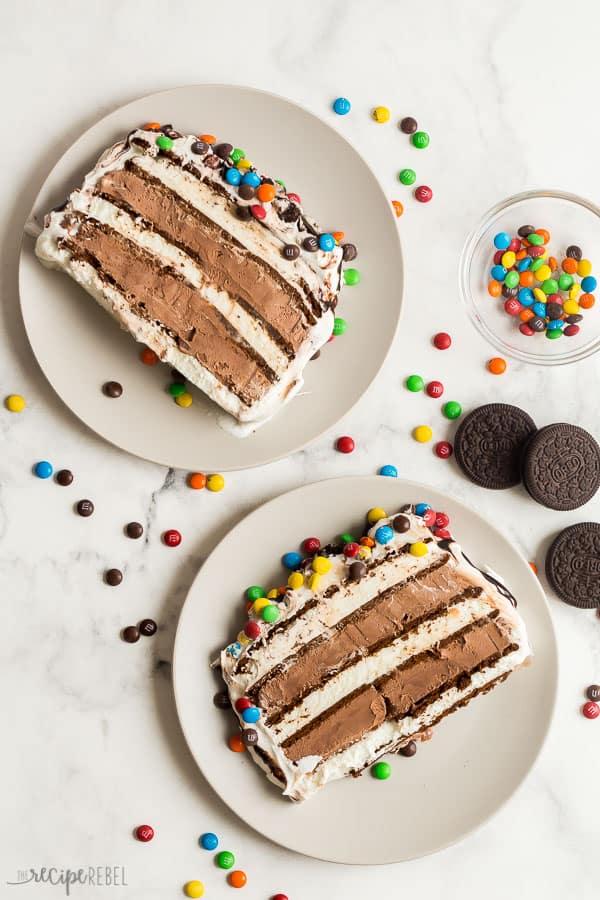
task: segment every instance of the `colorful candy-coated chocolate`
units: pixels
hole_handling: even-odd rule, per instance
[[[436,517],[436,512],[432,509],[428,509],[423,516],[423,519],[426,526],[429,527],[434,526]]]
[[[418,516],[423,517],[427,511],[431,510],[431,506],[424,502],[420,502],[415,505],[415,514]]]
[[[348,454],[353,452],[355,448],[355,443],[354,439],[350,436],[343,436],[337,439],[336,445],[336,449],[341,453]]]
[[[280,611],[278,606],[274,604],[269,604],[263,608],[261,612],[261,616],[264,621],[269,624],[276,622],[280,616]]]
[[[188,486],[195,490],[200,490],[205,488],[207,479],[205,474],[195,472],[197,473],[190,473],[188,480]]]
[[[342,533],[340,537],[341,542],[345,544],[350,543],[355,541],[355,539],[351,534],[347,533]]]
[[[374,524],[381,519],[387,516],[386,512],[382,508],[374,507],[369,510],[367,514],[367,522],[370,524]],[[370,540],[369,538],[361,538],[361,544]]]
[[[371,773],[374,778],[378,780],[387,780],[391,775],[391,767],[387,762],[383,761],[379,761],[371,767]]]
[[[141,825],[136,828],[135,833],[136,838],[141,842],[149,842],[154,838],[155,834],[154,829],[149,825]]]
[[[578,314],[580,310],[580,305],[577,301],[569,299],[565,301],[562,308],[564,313],[567,315],[571,315]]]
[[[590,274],[582,279],[581,284],[581,289],[586,293],[592,293],[597,287],[597,279]]]
[[[339,97],[335,99],[332,105],[333,111],[338,115],[342,116],[346,115],[350,112],[351,108],[351,102],[347,98],[343,97]]]
[[[253,602],[260,598],[265,597],[266,593],[264,587],[257,585],[253,585],[246,589],[246,595],[247,599]]]
[[[557,319],[550,319],[545,326],[549,330],[553,330],[562,329],[564,326],[564,321]]]
[[[327,574],[331,568],[331,562],[327,557],[323,556],[316,556],[312,561],[312,567],[313,571],[321,575]]]
[[[237,753],[245,751],[245,746],[243,742],[242,738],[240,734],[234,734],[229,738],[228,743],[230,750]]]
[[[288,586],[293,590],[297,590],[303,586],[304,582],[304,576],[301,572],[293,571],[288,578]]]
[[[256,195],[258,199],[262,203],[270,203],[274,199],[275,195],[275,190],[274,185],[267,182],[264,182],[257,188]]]
[[[455,419],[459,417],[462,413],[462,408],[461,404],[457,401],[448,401],[443,408],[443,414],[449,419]]]
[[[244,697],[242,697],[235,701],[234,707],[237,712],[242,713],[246,709],[250,708],[252,705],[251,701]]]
[[[215,473],[208,476],[206,484],[206,488],[212,492],[219,492],[224,489],[225,484],[225,480],[223,476],[219,474]]]
[[[411,139],[414,146],[418,149],[425,149],[429,145],[430,141],[430,137],[426,132],[422,131],[418,131],[413,134]]]
[[[186,392],[186,387],[184,383],[179,382],[175,382],[169,385],[168,390],[169,394],[174,398],[180,397],[182,395]]]
[[[44,460],[37,463],[34,468],[34,472],[37,477],[41,479],[47,479],[51,477],[53,473],[53,467],[51,463]]]
[[[584,716],[589,719],[596,719],[600,714],[600,706],[597,702],[593,701],[589,701],[583,705],[582,710]]]
[[[502,264],[507,270],[512,268],[516,261],[516,257],[514,251],[507,250],[502,257]]]
[[[321,546],[320,540],[316,537],[309,537],[303,541],[302,545],[303,549],[306,554],[311,555],[317,553]]]
[[[271,900],[289,900],[288,896],[282,893],[278,893],[271,898]]]
[[[444,385],[439,381],[433,381],[428,383],[426,388],[426,392],[429,396],[433,398],[437,398],[441,397],[444,391]]]
[[[447,540],[451,538],[451,533],[446,529],[437,529],[435,533],[436,539],[443,540]]]
[[[534,329],[530,325],[523,321],[519,326],[519,330],[523,335],[528,336],[533,336],[535,333]]]
[[[595,298],[594,294],[588,293],[584,293],[579,295],[578,302],[580,307],[584,309],[589,309],[593,307],[595,303]]]
[[[244,632],[245,636],[251,640],[255,640],[259,637],[261,629],[259,623],[252,621],[248,621],[244,627]]]
[[[350,541],[345,544],[343,551],[345,556],[349,558],[353,558],[357,556],[360,550],[360,545],[354,541]]]
[[[322,233],[318,238],[319,248],[323,251],[328,252],[332,251],[335,247],[335,240],[332,234],[328,233]]]
[[[333,334],[336,336],[341,336],[346,332],[347,328],[347,324],[346,320],[340,317],[335,317],[334,319]]]
[[[242,711],[241,716],[243,720],[246,724],[253,724],[257,722],[260,718],[260,710],[254,706],[250,706]]]
[[[401,217],[404,211],[403,205],[400,201],[393,199],[391,203],[397,218]]]
[[[494,279],[492,279],[488,284],[488,289],[487,287],[488,292],[492,297],[496,297],[500,296],[502,290],[502,286],[500,282]]]
[[[435,525],[438,528],[447,528],[450,522],[450,517],[444,512],[436,512]]]
[[[173,140],[165,135],[161,134],[156,139],[156,145],[162,150],[168,150],[172,149],[173,145]]]
[[[344,270],[343,274],[344,282],[346,286],[354,286],[360,283],[361,278],[359,270],[353,268],[349,268]]]
[[[509,233],[505,232],[500,232],[495,235],[493,242],[495,247],[499,250],[507,250],[511,242],[511,237]]]
[[[505,301],[504,307],[505,311],[510,315],[514,316],[519,314],[522,309],[521,303],[515,298],[511,298]]]
[[[166,546],[171,547],[176,547],[180,545],[182,540],[182,534],[177,530],[173,529],[169,529],[163,533],[163,541]]]
[[[503,358],[497,357],[488,360],[487,367],[489,372],[495,375],[500,375],[504,373],[506,369],[507,365],[506,361]]]
[[[378,106],[373,109],[371,115],[374,120],[379,123],[385,123],[389,121],[390,117],[390,111],[387,107],[383,106]]]
[[[428,552],[428,548],[426,543],[419,541],[410,545],[409,551],[412,556],[417,557],[421,557],[425,556]]]
[[[264,207],[260,205],[256,204],[250,207],[251,214],[258,220],[262,220],[266,218],[266,211]]]
[[[219,867],[223,869],[231,869],[235,864],[235,859],[234,854],[230,851],[221,851],[216,858],[216,862]]]
[[[208,851],[213,851],[218,847],[219,841],[217,835],[214,833],[208,832],[201,835],[199,839],[200,846],[204,849]]]
[[[194,899],[201,898],[204,894],[204,886],[202,882],[198,880],[193,880],[186,883],[185,884],[183,889],[186,896],[190,898],[196,898]]]
[[[518,273],[514,270],[510,270],[506,275],[504,282],[508,288],[514,288],[518,286],[520,282]]]
[[[395,465],[388,464],[381,467],[379,471],[379,475],[389,477],[398,477],[398,471]]]
[[[247,878],[246,873],[242,870],[235,870],[229,874],[228,879],[230,885],[235,888],[243,888],[247,883]]]
[[[563,333],[561,329],[550,329],[546,328],[546,338],[551,339],[557,339],[561,337]]]
[[[22,412],[25,408],[26,404],[25,400],[22,395],[14,394],[10,394],[5,399],[5,405],[6,409],[14,413]]]
[[[490,274],[492,279],[503,282],[507,274],[507,270],[504,266],[500,264],[501,265],[494,265],[491,269]]]
[[[586,259],[579,259],[577,266],[577,273],[580,277],[584,278],[591,275],[592,269],[592,265],[590,261]]]
[[[416,200],[422,203],[428,202],[432,199],[433,195],[433,191],[429,186],[425,185],[421,185],[415,189],[414,194]]]
[[[299,552],[295,551],[291,551],[283,555],[282,560],[284,567],[293,571],[301,565],[302,561],[302,556]]]
[[[416,180],[416,174],[414,170],[410,168],[403,168],[399,173],[398,177],[400,182],[404,185],[409,186],[413,184]]]
[[[426,425],[421,425],[416,427],[413,431],[413,436],[416,441],[420,443],[425,443],[430,441],[433,435],[432,429]]]
[[[536,316],[545,317],[546,313],[546,304],[539,301],[537,301],[533,304],[532,309]]]
[[[451,346],[452,342],[451,336],[447,333],[441,332],[434,335],[433,339],[433,343],[436,348],[440,350],[446,350]]]
[[[242,175],[238,169],[233,167],[226,169],[225,174],[225,180],[229,185],[236,186],[240,184],[242,179]]]
[[[563,334],[568,337],[574,336],[578,334],[581,328],[576,324],[568,324],[563,330]]]
[[[435,452],[438,457],[443,459],[447,459],[451,456],[453,452],[453,448],[450,442],[446,441],[439,441],[435,446]]]
[[[146,347],[140,353],[140,360],[146,365],[155,365],[158,361],[158,357],[156,353],[150,348]]]
[[[418,375],[414,374],[409,376],[406,380],[405,384],[407,389],[412,392],[417,392],[423,390],[425,384],[423,378]]]
[[[192,395],[189,392],[185,391],[174,397],[175,403],[179,406],[183,408],[188,408],[192,405],[193,401]]]
[[[394,535],[393,528],[387,525],[385,525],[378,528],[375,533],[375,538],[378,543],[384,545],[388,543],[393,539]]]
[[[560,290],[568,290],[573,285],[574,280],[571,274],[564,273],[559,276],[558,281],[558,285]]]
[[[258,188],[261,182],[260,176],[256,172],[252,171],[248,171],[242,176],[241,181],[242,184],[249,185],[254,188]]]
[[[547,295],[555,293],[558,291],[558,283],[556,279],[552,278],[548,278],[542,282],[542,291]]]
[[[522,306],[531,306],[534,302],[534,296],[532,290],[528,287],[523,287],[518,293],[518,299]]]

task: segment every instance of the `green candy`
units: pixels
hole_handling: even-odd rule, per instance
[[[258,599],[262,598],[266,596],[264,588],[257,585],[255,585],[248,588],[246,592],[246,595],[249,600],[253,602]]]
[[[556,293],[558,290],[558,283],[556,279],[551,278],[544,281],[541,286],[542,291],[547,295]]]
[[[448,401],[443,408],[443,412],[445,416],[449,419],[456,419],[461,415],[462,411],[462,407],[460,403],[456,401]]]
[[[234,854],[229,851],[222,851],[217,854],[216,860],[219,867],[223,869],[231,869],[235,863],[235,859]]]
[[[279,179],[276,179],[275,182],[280,185],[283,189],[285,192],[286,190],[286,183]]]
[[[279,608],[275,604],[271,604],[271,605],[264,607],[261,613],[263,620],[268,623],[273,623],[277,621],[280,615]]]
[[[173,140],[166,135],[160,134],[156,139],[156,145],[162,150],[170,150],[173,146]]]
[[[551,329],[546,331],[546,338],[553,340],[561,337],[563,333],[561,329]]]
[[[519,283],[519,274],[514,271],[509,271],[505,278],[505,283],[508,288],[512,288],[516,287]]]
[[[333,331],[334,336],[338,336],[342,335],[346,332],[347,328],[347,323],[345,319],[336,317],[334,320],[334,324]]]
[[[169,386],[168,391],[172,397],[178,397],[182,395],[182,394],[186,392],[186,385],[179,383],[174,383]]]
[[[233,162],[236,163],[245,158],[246,154],[243,150],[239,148],[234,148],[230,154],[230,157]]]
[[[558,285],[560,289],[565,291],[570,289],[574,281],[572,275],[565,273],[561,274],[558,280]]]
[[[406,386],[409,391],[414,392],[418,392],[424,389],[424,381],[422,377],[418,375],[413,374],[408,377],[406,381]]]
[[[371,773],[373,777],[379,780],[387,780],[391,775],[391,769],[390,765],[386,762],[380,761],[373,765],[371,769]]]
[[[408,186],[413,184],[416,180],[416,174],[414,170],[409,168],[404,168],[406,169],[401,170],[398,176],[399,181],[404,185]]]
[[[419,149],[424,149],[429,145],[430,141],[429,135],[425,132],[421,131],[416,131],[412,136],[412,142],[415,147]]]
[[[532,246],[541,246],[544,242],[542,236],[535,233],[532,233],[527,236],[527,239]]]
[[[350,534],[346,533],[344,533],[340,535],[340,539],[344,545],[346,544],[355,542],[355,538]]]
[[[537,271],[540,267],[546,264],[544,260],[542,258],[538,257],[538,258],[534,259],[532,263],[529,268],[530,271],[533,272]]]
[[[343,274],[344,280],[345,285],[349,286],[353,286],[359,284],[361,279],[360,272],[354,268],[350,268],[345,270]]]

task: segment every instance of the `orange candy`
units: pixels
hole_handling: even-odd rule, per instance
[[[232,751],[237,753],[245,751],[245,746],[243,742],[240,734],[233,734],[229,739],[228,743],[229,747]]]
[[[332,236],[338,245],[344,238],[346,234],[342,231],[334,231],[336,232],[332,232]]]
[[[395,212],[396,216],[399,217],[403,214],[404,208],[401,202],[397,200],[392,200],[391,202]]]
[[[544,244],[548,243],[550,239],[550,233],[546,230],[542,228],[538,229],[536,229],[535,234],[536,234],[542,237]]]
[[[500,375],[504,373],[506,369],[507,365],[506,361],[500,357],[496,357],[489,360],[487,364],[488,371],[495,375]]]
[[[146,365],[155,365],[158,361],[158,357],[156,353],[152,350],[147,347],[141,351],[140,356],[141,361]]]
[[[577,260],[567,257],[562,261],[561,266],[565,273],[573,275],[577,272]]]
[[[272,201],[275,196],[275,189],[273,185],[266,183],[259,185],[256,194],[257,197],[260,202],[264,203]]]
[[[205,488],[207,479],[206,475],[202,473],[191,473],[188,479],[188,483],[189,487],[193,489],[198,490]]]
[[[146,123],[143,127],[142,130],[153,131],[158,131],[161,127],[160,123],[156,122],[148,122],[150,123]]]
[[[491,280],[488,285],[488,293],[493,297],[497,297],[501,295],[502,286],[499,282],[495,280]]]
[[[538,569],[536,564],[534,561],[530,561],[529,564],[529,565],[534,573],[535,574],[537,575],[538,573]]]
[[[534,274],[528,270],[522,271],[519,276],[519,282],[521,286],[526,287],[532,287],[535,283],[536,280]]]
[[[527,322],[531,320],[535,315],[531,308],[526,307],[519,312],[519,317],[522,322]]]
[[[241,870],[235,870],[229,874],[228,879],[231,886],[235,888],[241,888],[245,886],[247,882],[247,877],[245,873]]]
[[[527,251],[524,249],[520,249],[516,254],[516,260],[519,261],[527,257]]]
[[[550,256],[547,261],[547,263],[553,273],[558,267],[558,263],[557,259],[553,256]]]
[[[216,143],[216,136],[209,134],[202,134],[197,136],[199,140],[203,141],[208,144],[211,145]]]
[[[577,299],[577,301],[582,308],[586,309],[590,309],[594,305],[595,301],[595,296],[590,293],[582,293]]]
[[[278,594],[281,596],[285,595],[288,589],[288,585],[282,585],[277,588]]]
[[[371,538],[368,536],[364,536],[366,537],[361,537],[360,542],[361,546],[366,546],[372,548],[375,546],[375,541]]]

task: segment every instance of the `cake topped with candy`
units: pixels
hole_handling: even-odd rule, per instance
[[[450,535],[448,516],[421,502],[389,517],[381,508],[369,511],[367,534],[358,541],[346,533],[338,542],[322,547],[315,537],[303,543],[304,555],[290,551],[282,560],[290,571],[287,586],[267,592],[257,585],[247,589],[248,621],[233,643],[223,649],[218,663],[241,728],[241,738],[254,760],[285,795],[295,801],[306,799],[330,781],[360,773],[387,753],[398,752],[411,756],[418,741],[427,740],[438,721],[500,683],[529,659],[531,651],[523,621],[516,610],[516,601],[498,577],[475,568]],[[385,778],[381,762],[372,773]]]
[[[271,418],[302,387],[304,366],[332,336],[343,261],[356,258],[356,247],[340,243],[343,234],[323,232],[304,212],[300,198],[282,183],[259,173],[240,150],[209,135],[182,135],[167,124],[149,123],[106,150],[80,187],[71,194],[64,206],[49,213],[35,249],[43,264],[66,271],[137,340],[147,345],[229,414],[227,424],[236,434],[247,434]]]

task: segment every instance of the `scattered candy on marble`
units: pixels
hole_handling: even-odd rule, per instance
[[[151,348],[145,347],[140,353],[140,358],[143,364],[151,366],[158,363],[159,358],[155,352]]]
[[[15,394],[10,394],[5,399],[5,406],[8,411],[15,413],[19,413],[23,411],[26,406],[26,402],[22,395]]]
[[[155,834],[154,829],[149,825],[141,825],[136,828],[135,833],[136,838],[141,842],[149,842],[154,838]]]
[[[228,741],[228,745],[230,750],[237,753],[245,751],[245,747],[240,733],[231,736]]]
[[[77,502],[75,509],[77,513],[82,517],[90,517],[93,513],[95,508],[93,502],[88,499],[83,499]]]
[[[379,475],[389,477],[394,477],[394,478],[398,477],[398,471],[395,465],[388,464],[381,467],[379,471]]]
[[[132,625],[124,628],[122,632],[122,637],[125,642],[130,643],[135,643],[139,640],[140,636],[139,630],[136,626]]]
[[[199,839],[200,846],[204,849],[208,851],[213,851],[218,847],[219,841],[217,835],[214,833],[208,832],[202,834]]]
[[[392,200],[391,203],[394,209],[395,213],[398,218],[401,217],[404,211],[404,208],[401,202],[397,200]]]
[[[58,485],[63,486],[67,486],[71,485],[74,479],[73,473],[67,469],[62,469],[57,472],[55,476],[55,480]]]
[[[424,149],[429,146],[430,141],[430,137],[426,132],[422,131],[417,131],[413,133],[413,134],[411,139],[414,147],[418,149]]]
[[[418,375],[414,374],[409,376],[406,380],[405,385],[408,390],[412,392],[418,392],[424,389],[425,383],[423,378]]]
[[[426,389],[427,396],[438,399],[437,398],[441,397],[444,391],[444,387],[442,383],[438,381],[432,381],[427,384]]]
[[[235,859],[234,854],[230,851],[221,851],[216,857],[216,863],[220,868],[225,869],[232,869],[235,863]]]
[[[185,391],[174,397],[174,402],[179,406],[183,408],[189,408],[193,402],[193,397],[189,392]]]
[[[451,456],[453,452],[453,448],[451,443],[447,441],[438,441],[435,446],[435,452],[438,457],[443,459],[447,459]]]
[[[104,575],[104,579],[106,584],[113,587],[118,586],[122,583],[123,579],[123,574],[120,569],[115,568],[107,569]]]
[[[133,521],[128,523],[125,527],[125,532],[128,537],[132,539],[139,539],[143,534],[144,530],[142,525],[138,522]]]
[[[185,883],[183,889],[184,893],[187,897],[192,898],[196,900],[204,895],[204,886],[202,882],[198,880],[192,880]]]
[[[421,185],[414,190],[414,195],[418,202],[424,203],[428,202],[432,199],[433,195],[433,191],[429,186],[425,185]]]
[[[387,780],[391,775],[391,766],[387,762],[381,761],[374,764],[371,768],[371,773],[374,778],[378,780]]]
[[[424,443],[429,442],[432,438],[433,434],[432,430],[429,426],[425,425],[419,425],[412,430],[413,437],[416,441],[420,443]]]
[[[169,529],[163,533],[163,542],[166,546],[171,547],[176,547],[180,545],[182,540],[182,536],[180,532],[174,529]]]
[[[583,705],[582,710],[584,716],[588,719],[596,719],[600,714],[600,705],[593,701],[589,701]]]
[[[359,270],[353,268],[349,268],[344,270],[343,275],[345,285],[350,286],[354,286],[360,283],[360,278],[361,278]]]
[[[411,135],[415,133],[418,127],[417,122],[415,118],[408,116],[410,117],[405,117],[400,121],[399,126],[400,129],[404,134]]]
[[[416,180],[416,174],[414,170],[410,168],[404,168],[399,172],[398,177],[399,181],[406,186],[410,186],[414,184]]]
[[[335,113],[341,116],[347,115],[351,109],[351,102],[346,98],[342,97],[338,97],[333,103],[333,109]]]
[[[52,475],[54,470],[52,465],[49,461],[43,460],[35,464],[34,469],[34,474],[39,478],[44,480],[50,478]]]
[[[507,366],[506,360],[500,357],[494,357],[489,360],[487,364],[487,368],[490,373],[495,375],[499,375],[503,374],[506,370]]]
[[[206,487],[209,491],[214,492],[220,492],[225,486],[225,481],[224,477],[220,474],[212,474],[207,477],[206,483]]]
[[[153,619],[145,618],[139,622],[138,629],[141,635],[146,637],[150,637],[157,633],[158,627],[157,623]]]
[[[376,106],[372,111],[371,115],[374,120],[379,123],[385,123],[389,121],[390,117],[390,111],[387,107],[383,106]]]
[[[452,340],[450,335],[443,332],[441,332],[434,335],[433,340],[434,345],[437,349],[442,350],[446,350],[451,346]]]
[[[196,472],[194,473],[190,473],[188,477],[188,486],[195,490],[200,490],[206,487],[207,478],[205,474]]]
[[[355,448],[355,443],[353,438],[349,436],[343,436],[337,439],[336,445],[336,449],[340,452],[346,454],[352,453]]]
[[[246,885],[247,881],[247,876],[243,870],[235,870],[229,874],[228,879],[231,886],[235,888],[242,888]]]

